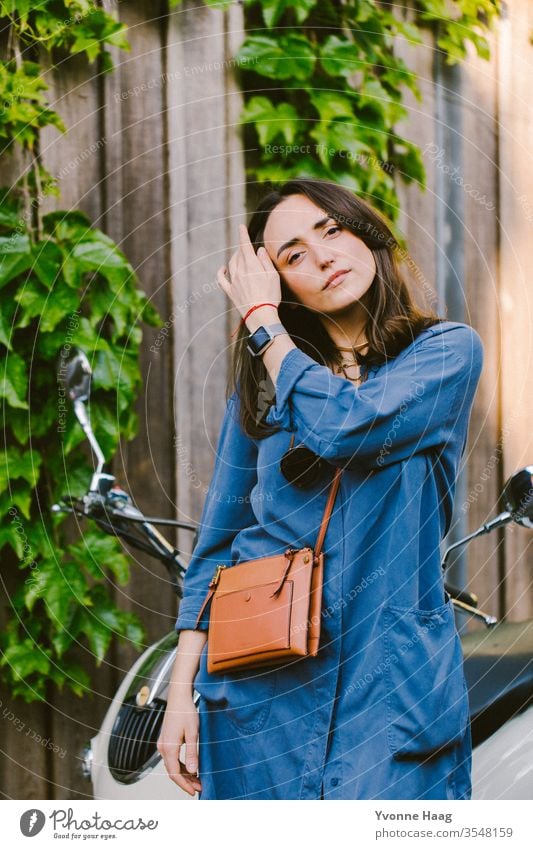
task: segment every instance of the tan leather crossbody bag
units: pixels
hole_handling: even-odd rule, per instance
[[[206,605],[211,601],[208,631],[207,669],[209,673],[272,665],[292,657],[317,655],[320,635],[324,557],[322,547],[343,470],[337,467],[329,493],[315,548],[288,548],[284,553],[246,561],[229,567],[219,564],[209,584],[209,589],[196,620],[197,627]]]

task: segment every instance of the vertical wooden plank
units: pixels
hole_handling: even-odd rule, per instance
[[[533,435],[531,423],[533,419],[533,306],[531,274],[531,250],[533,231],[533,172],[531,166],[531,152],[533,148],[533,123],[530,68],[533,48],[530,42],[530,34],[533,28],[533,6],[526,0],[517,0],[513,3],[504,4],[504,15],[499,28],[499,82],[498,99],[499,121],[500,263],[500,329],[502,341],[501,371],[502,391],[502,429],[505,436],[504,462],[505,478],[526,464],[533,464]],[[515,526],[507,528],[505,535],[506,606],[509,620],[519,620],[533,615],[532,579],[533,575],[533,539],[530,531]]]
[[[399,193],[404,209],[401,220],[413,254],[418,258],[419,244],[424,246],[421,264],[423,269],[431,268],[431,283],[437,288],[437,264],[454,261],[452,256],[440,257],[443,226],[437,227],[437,216],[451,213],[442,208],[444,194],[457,203],[456,213],[461,216],[463,245],[457,285],[464,286],[464,293],[454,294],[454,302],[460,302],[464,296],[465,313],[463,319],[458,315],[449,315],[471,324],[481,334],[485,348],[485,364],[471,417],[468,443],[463,460],[463,478],[456,494],[454,524],[461,524],[459,536],[474,529],[495,509],[500,486],[501,453],[498,449],[499,400],[497,375],[500,351],[497,341],[498,301],[497,282],[497,187],[496,164],[497,133],[494,115],[495,111],[496,72],[495,35],[489,37],[493,51],[491,63],[481,60],[471,48],[458,76],[458,88],[441,90],[440,97],[446,99],[460,92],[458,127],[442,126],[443,116],[436,103],[434,47],[431,38],[426,34],[424,47],[411,48],[402,40],[396,49],[417,73],[424,98],[422,106],[409,94],[409,119],[403,132],[418,143],[423,151],[428,187],[422,196],[417,187],[401,188]],[[500,608],[498,537],[494,535],[478,540],[465,550],[469,587],[478,594],[484,606],[497,615],[503,612]],[[459,168],[454,170],[451,151],[439,140],[454,132],[459,132]],[[451,192],[450,180],[455,182],[455,193]],[[426,229],[429,220],[432,230]]]
[[[164,35],[166,4],[145,1],[134,4],[122,4],[119,10],[120,20],[128,26],[127,36],[132,50],[115,58],[117,71],[105,78],[105,121],[106,133],[104,194],[106,231],[115,239],[136,270],[142,287],[165,321],[169,319],[169,288],[165,118]],[[161,333],[158,329],[144,327],[141,355],[142,390],[136,406],[139,422],[139,433],[131,443],[122,442],[114,466],[115,472],[131,494],[140,509],[148,515],[173,516],[175,497],[172,438],[172,400],[171,351],[167,340],[155,357],[151,350]],[[159,637],[170,626],[175,604],[172,589],[164,567],[156,560],[131,550],[133,561],[131,581],[126,589],[116,589],[120,605],[138,614],[146,628],[148,643]],[[120,678],[126,672],[136,653],[131,647],[120,645],[114,655]]]
[[[45,128],[41,134],[41,154],[45,167],[58,179],[60,196],[45,198],[42,211],[81,209],[95,226],[102,227],[102,214],[101,179],[106,140],[102,133],[100,84],[97,63],[89,65],[85,56],[70,56],[54,67],[43,55],[44,77],[50,88],[48,94],[52,107],[60,114],[67,129],[63,135],[53,128]],[[80,646],[76,651],[77,659],[87,670],[93,681],[93,693],[81,700],[66,689],[61,693],[51,686],[47,722],[51,736],[67,752],[63,758],[56,757],[49,762],[48,775],[50,782],[49,795],[53,798],[91,798],[91,785],[81,776],[81,755],[84,745],[95,734],[108,707],[108,695],[115,687],[116,675],[112,664],[106,661],[97,669],[89,651]],[[80,537],[79,527],[73,525],[71,531],[72,540]]]
[[[49,87],[47,94],[51,106],[61,117],[66,127],[66,132],[62,133],[54,127],[46,127],[42,130],[40,138],[41,157],[48,170],[57,178],[60,198],[51,196],[44,199],[42,205],[43,213],[57,209],[79,209],[85,212],[96,225],[101,212],[100,187],[100,163],[106,140],[101,134],[99,122],[100,108],[98,89],[97,63],[89,65],[85,56],[70,56],[62,60],[59,65],[53,67],[42,51],[43,78]]]
[[[422,304],[429,304],[437,309],[436,251],[435,236],[435,203],[436,181],[431,152],[436,148],[435,95],[433,80],[433,36],[429,31],[423,30],[423,45],[414,45],[404,38],[396,39],[394,51],[415,74],[422,97],[420,103],[409,89],[404,88],[404,104],[409,112],[407,118],[397,124],[397,132],[421,147],[427,178],[427,186],[424,192],[417,183],[406,185],[401,179],[398,173],[395,178],[400,204],[399,228],[406,240],[408,249],[419,270],[412,274],[416,289],[420,291]],[[395,7],[395,15],[411,22],[414,17],[411,4],[406,3]]]
[[[216,282],[216,270],[235,248],[238,221],[244,220],[243,172],[238,129],[234,126],[239,96],[232,78],[231,61],[241,26],[241,10],[236,6],[227,17],[219,10],[207,8],[199,2],[189,2],[171,14],[167,50],[169,79],[168,102],[171,253],[172,273],[176,448],[179,516],[184,520],[198,521],[210,478],[224,403],[230,353],[230,334],[238,319]],[[180,545],[188,544],[185,535],[180,534]],[[228,21],[227,41],[223,33]]]
[[[500,393],[499,376],[500,348],[498,338],[498,210],[497,165],[498,128],[496,110],[497,75],[498,71],[496,33],[488,35],[491,52],[490,62],[480,58],[470,44],[462,68],[462,163],[460,171],[452,175],[464,196],[464,254],[466,321],[480,333],[484,346],[484,365],[471,418],[468,444],[464,458],[466,483],[458,509],[467,516],[467,533],[472,531],[497,512],[502,473],[503,452],[499,439],[500,417]],[[468,549],[469,588],[478,595],[481,607],[496,616],[502,616],[499,568],[500,550],[498,533],[494,533],[471,542]]]
[[[240,5],[236,4],[226,11],[226,56],[228,63],[225,74],[226,95],[225,100],[227,117],[226,152],[227,191],[226,192],[227,214],[226,245],[232,245],[237,237],[239,223],[245,223],[246,207],[246,183],[243,144],[243,129],[238,120],[243,107],[243,97],[236,75],[236,68],[233,59],[246,36],[243,13]],[[234,306],[226,297],[226,304],[229,308],[230,332],[234,330],[242,317]],[[226,259],[231,255],[228,251]],[[231,358],[231,349],[228,354]]]

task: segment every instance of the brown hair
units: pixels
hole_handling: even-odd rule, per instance
[[[376,266],[376,273],[371,285],[361,300],[367,310],[367,320],[364,330],[369,345],[366,355],[355,354],[359,364],[378,364],[395,356],[415,338],[421,330],[443,320],[431,308],[423,309],[416,305],[401,264],[407,260],[410,269],[417,268],[408,253],[400,247],[384,217],[371,206],[347,188],[325,180],[301,178],[290,180],[264,197],[250,219],[248,233],[255,250],[264,245],[264,232],[269,215],[280,202],[291,195],[299,194],[307,197],[345,228],[362,240],[372,252]],[[266,437],[280,428],[264,424],[262,420],[273,400],[274,387],[261,357],[252,357],[246,347],[250,330],[241,322],[234,348],[231,379],[233,388],[239,388],[241,426],[248,436],[255,439]],[[280,274],[282,299],[279,308],[280,321],[288,331],[295,345],[322,365],[334,361],[336,347],[317,314],[297,301]]]

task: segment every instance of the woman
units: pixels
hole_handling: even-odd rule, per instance
[[[200,536],[188,569],[176,629],[181,632],[159,747],[170,775],[186,791],[210,799],[469,799],[471,794],[471,741],[461,648],[440,568],[439,544],[450,525],[456,477],[465,446],[470,413],[484,355],[479,335],[466,324],[448,321],[416,307],[399,267],[400,248],[382,217],[348,190],[322,180],[292,180],[265,198],[247,228],[240,226],[240,248],[218,273],[218,282],[243,317],[234,355],[235,390],[227,402],[213,475],[202,516]],[[325,540],[325,567],[319,655],[276,667],[209,675],[206,668],[208,608],[195,623],[217,563],[231,564],[283,552],[287,546],[314,545],[334,471],[340,465],[344,470]],[[279,466],[288,449],[299,444],[311,451],[307,480],[289,481]],[[259,327],[282,324],[262,353],[253,355],[247,348],[248,337]],[[193,683],[200,696],[198,717],[192,701]],[[182,742],[186,743],[186,764],[177,760]]]

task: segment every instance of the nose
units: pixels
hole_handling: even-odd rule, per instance
[[[311,247],[318,266],[322,269],[331,264],[335,259],[335,253],[330,246],[319,243]]]

